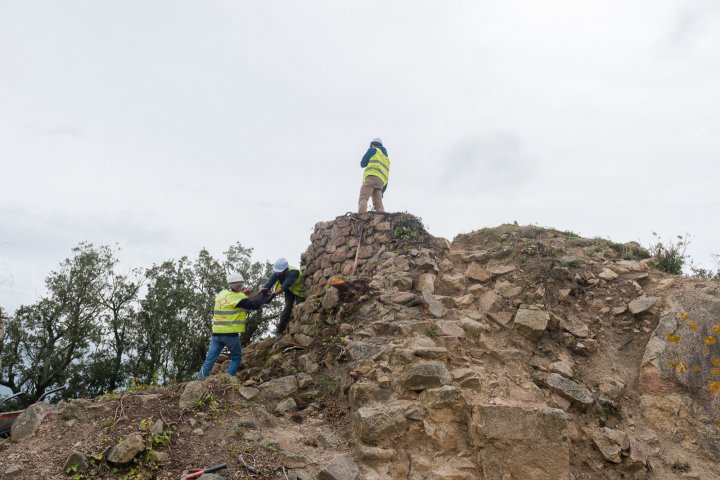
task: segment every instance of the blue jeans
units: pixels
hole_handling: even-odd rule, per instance
[[[234,375],[237,371],[240,365],[242,358],[242,349],[240,335],[221,335],[213,334],[210,338],[210,342],[208,352],[205,361],[196,379],[201,379],[208,376],[221,352],[225,345],[231,353],[231,362],[226,372],[230,375]]]

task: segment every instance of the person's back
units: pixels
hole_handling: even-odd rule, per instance
[[[384,212],[383,195],[387,187],[389,179],[390,161],[386,148],[382,145],[382,139],[376,138],[370,142],[370,147],[364,156],[361,161],[361,167],[365,169],[363,173],[363,181],[360,192],[358,208],[358,213],[363,213],[367,212],[367,202],[372,197],[374,209],[379,212]]]

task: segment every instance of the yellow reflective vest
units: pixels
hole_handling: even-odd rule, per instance
[[[304,281],[302,273],[299,269],[295,267],[289,266],[287,270],[297,270],[299,274],[297,279],[292,283],[289,289],[293,294],[299,297],[305,297],[304,285]],[[275,290],[281,287],[281,282],[277,281],[275,285]]]
[[[383,184],[387,185],[389,179],[390,159],[383,153],[381,149],[376,147],[376,152],[369,160],[363,175],[363,181],[370,175],[376,176],[383,180]]]
[[[215,302],[212,329],[212,333],[216,334],[241,333],[245,331],[246,325],[246,310],[235,306],[241,301],[247,297],[243,292],[234,292],[230,290],[223,290],[216,296]]]

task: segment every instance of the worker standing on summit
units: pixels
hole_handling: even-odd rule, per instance
[[[305,300],[304,281],[302,273],[297,267],[290,266],[286,258],[278,258],[273,265],[273,273],[261,289],[261,292],[267,292],[274,288],[275,289],[271,294],[271,299],[284,292],[285,301],[285,305],[280,317],[276,332],[279,335],[285,331],[289,322],[294,303],[301,303]]]
[[[363,181],[360,191],[358,213],[366,213],[369,198],[372,197],[374,209],[378,212],[385,212],[382,200],[384,192],[387,188],[389,176],[390,162],[387,152],[380,138],[375,138],[370,142],[370,147],[361,160],[361,167],[364,168]]]

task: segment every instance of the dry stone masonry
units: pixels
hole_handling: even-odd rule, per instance
[[[353,272],[356,257],[358,261],[355,273],[362,274],[365,268],[385,252],[402,250],[410,246],[420,243],[429,237],[417,220],[409,214],[365,214],[340,216],[334,221],[317,223],[310,238],[311,245],[300,259],[304,270],[306,291],[310,294],[316,293],[334,276],[350,276]]]

